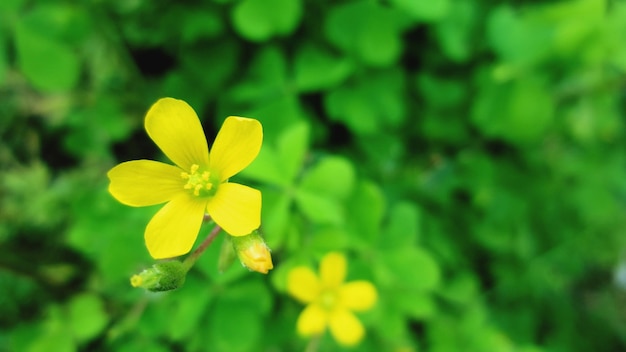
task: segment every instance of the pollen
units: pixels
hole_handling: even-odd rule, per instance
[[[181,178],[187,181],[183,188],[191,191],[194,196],[208,196],[213,194],[214,189],[210,171],[204,170],[200,170],[200,166],[196,164],[193,164],[190,169],[190,173],[185,172],[181,172]]]

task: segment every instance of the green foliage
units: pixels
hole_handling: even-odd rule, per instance
[[[380,295],[374,310],[357,314],[367,331],[357,351],[617,351],[626,349],[625,286],[617,271],[624,264],[626,191],[625,85],[626,79],[626,5],[625,1],[575,0],[494,3],[468,0],[384,1],[217,0],[200,2],[102,1],[89,2],[4,0],[0,2],[0,290],[0,351],[297,351],[317,345],[320,351],[342,351],[327,333],[312,343],[296,335],[295,324],[303,306],[286,294],[287,274],[292,267],[313,264],[330,251],[344,251],[349,261],[349,280],[371,280]],[[130,287],[129,278],[154,264],[143,245],[143,229],[159,207],[131,208],[117,203],[107,191],[106,171],[120,161],[164,158],[142,129],[146,109],[163,95],[184,99],[197,110],[208,136],[213,136],[226,115],[256,117],[264,127],[264,144],[255,162],[236,177],[263,192],[262,232],[271,250],[275,268],[266,276],[219,262],[224,236],[218,237],[188,274],[183,287],[167,293],[150,293]],[[203,239],[210,228],[204,226],[198,238]]]

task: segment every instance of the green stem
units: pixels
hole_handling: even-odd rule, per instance
[[[191,254],[184,260],[183,265],[186,271],[190,270],[197,260],[213,241],[217,236],[221,230],[220,226],[216,224],[209,234],[196,250]]]
[[[319,348],[321,340],[321,335],[322,334],[314,336],[309,340],[309,342],[305,348],[305,352],[316,352]]]

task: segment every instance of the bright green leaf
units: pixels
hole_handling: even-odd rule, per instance
[[[359,134],[375,134],[384,126],[398,127],[405,119],[407,114],[404,96],[406,88],[403,72],[397,69],[375,71],[350,84],[328,91],[324,97],[324,106],[331,119],[344,122],[350,129]]]
[[[417,20],[432,22],[440,20],[447,14],[450,9],[454,7],[450,5],[450,0],[433,0],[429,1],[401,0],[393,0],[392,2],[401,9],[406,11]]]
[[[46,352],[50,351],[67,352],[73,352],[77,350],[77,348],[71,335],[71,332],[66,325],[66,321],[63,316],[63,313],[59,307],[55,305],[50,305],[47,310],[45,319],[42,323],[42,332],[32,337],[31,343],[25,352]]]
[[[258,155],[254,161],[238,175],[257,181],[274,185],[288,186],[291,180],[281,175],[282,167],[279,162],[278,154],[270,144],[264,142]]]
[[[78,80],[80,71],[80,63],[78,57],[66,44],[48,36],[46,34],[37,32],[23,23],[19,23],[16,27],[15,37],[17,53],[17,63],[21,70],[37,89],[47,92],[53,92],[66,91],[72,89],[76,84]]]
[[[302,121],[284,130],[277,140],[277,148],[280,156],[281,176],[282,178],[292,182],[296,178],[304,163],[304,159],[309,147],[309,139],[310,131],[309,124],[303,121]]]
[[[302,13],[302,6],[299,0],[243,0],[233,8],[232,17],[233,24],[236,30],[245,38],[254,41],[264,41],[276,35],[287,35],[291,33],[299,23]]]
[[[426,319],[437,313],[437,304],[432,295],[420,292],[421,293],[409,294],[404,294],[396,295],[393,303],[401,312],[414,319],[419,320]]]
[[[551,93],[542,77],[534,76],[527,76],[505,83],[499,82],[490,77],[484,80],[471,112],[472,122],[486,135],[492,137],[500,137],[513,142],[522,143],[530,143],[539,141],[547,130],[552,121],[554,112],[554,102]]]
[[[360,239],[373,244],[377,241],[380,233],[380,228],[385,210],[386,206],[384,197],[381,190],[375,183],[368,181],[360,181],[355,187],[352,195],[347,203],[347,218],[350,223],[353,237]]]
[[[434,289],[439,285],[441,278],[441,272],[438,264],[430,254],[421,248],[411,247],[407,247],[384,252],[381,256],[382,263],[374,269],[377,277],[377,281],[383,284],[387,287],[400,290],[419,291],[426,291]]]
[[[414,245],[416,242],[420,232],[420,213],[415,205],[407,202],[402,202],[393,206],[390,211],[389,222],[384,234],[380,239],[381,248],[400,248]]]
[[[100,297],[94,294],[88,293],[82,293],[72,298],[69,302],[67,307],[70,326],[73,332],[74,338],[79,342],[85,342],[97,336],[107,325],[109,318],[104,309],[104,305]]]
[[[295,195],[296,202],[300,210],[313,222],[321,224],[340,224],[344,222],[344,211],[338,200],[331,197],[302,189],[298,189]]]
[[[196,331],[197,327],[203,323],[201,319],[206,315],[207,309],[214,296],[210,285],[203,279],[188,277],[184,285],[184,289],[176,290],[176,300],[169,301],[168,314],[169,329],[167,329],[167,333],[173,340],[178,341],[188,338]]]
[[[220,300],[218,304],[214,305],[213,311],[209,316],[209,320],[205,329],[208,333],[207,341],[211,341],[211,344],[215,350],[222,351],[242,352],[254,350],[261,335],[263,324],[258,313],[249,306],[241,304],[235,300]],[[250,297],[254,297],[255,292],[249,292]]]
[[[404,16],[388,8],[373,2],[349,2],[333,7],[327,17],[324,25],[325,33],[329,41],[346,52],[355,55],[368,64],[375,66],[389,66],[396,62],[403,49],[400,39]]]
[[[354,186],[355,178],[355,173],[352,164],[345,158],[334,156],[326,156],[305,173],[301,182],[300,188],[313,193],[326,195],[333,198],[340,199],[345,199],[351,193]]]
[[[346,57],[340,57],[318,46],[310,44],[305,44],[299,50],[295,58],[295,81],[299,91],[304,92],[318,91],[336,86],[347,78],[352,73],[354,66],[352,62]]]

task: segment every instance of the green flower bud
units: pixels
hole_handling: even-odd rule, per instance
[[[256,230],[248,235],[239,237],[231,236],[233,247],[243,265],[250,270],[265,274],[267,274],[269,270],[273,269],[273,265],[269,247],[266,244],[263,239]]]
[[[173,260],[173,261],[160,262],[153,265],[152,268],[147,269],[138,274],[131,277],[130,282],[133,287],[140,287],[153,292],[160,292],[173,290],[183,285],[186,276],[187,270],[180,261]]]

